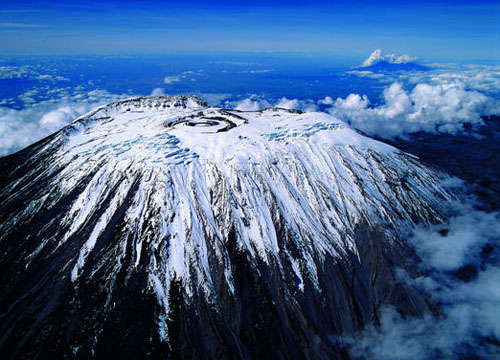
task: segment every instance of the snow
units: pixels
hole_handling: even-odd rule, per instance
[[[151,108],[139,107],[127,112],[128,108],[105,108],[73,124],[74,132],[70,135],[65,149],[67,157],[93,155],[104,152],[108,156],[145,161],[166,165],[186,164],[197,158],[221,164],[228,162],[241,163],[252,161],[258,162],[275,151],[287,147],[291,143],[301,147],[304,143],[319,143],[327,145],[354,145],[364,148],[371,148],[381,152],[391,152],[393,148],[360,135],[344,123],[328,114],[311,112],[303,113],[291,112],[285,109],[270,109],[259,112],[225,111],[216,108],[202,107],[196,103],[190,101],[185,108],[169,108],[161,107]],[[211,120],[217,124],[211,126],[206,124],[209,118],[226,119],[236,126],[226,132],[216,132],[227,125],[222,121]],[[179,120],[191,115],[195,116],[179,124]],[[189,127],[188,123],[198,125]]]
[[[214,302],[214,267],[218,268],[230,293],[235,291],[227,241],[230,230],[236,230],[237,250],[246,252],[249,258],[264,264],[278,264],[284,276],[292,276],[299,292],[311,284],[317,287],[319,270],[326,258],[336,258],[347,252],[358,253],[353,233],[360,222],[376,225],[382,224],[395,233],[411,225],[415,216],[427,221],[436,215],[435,204],[450,196],[440,185],[443,175],[424,167],[415,159],[390,146],[359,134],[341,121],[326,113],[310,112],[303,113],[279,108],[256,111],[226,110],[210,107],[194,97],[174,96],[156,96],[127,100],[101,107],[79,118],[62,130],[40,151],[49,153],[51,166],[45,171],[53,194],[68,194],[78,186],[83,187],[65,215],[61,229],[65,229],[57,248],[86,229],[88,236],[71,261],[71,280],[77,285],[88,267],[91,275],[106,259],[89,262],[89,257],[97,256],[96,245],[114,214],[127,201],[124,216],[126,226],[122,230],[110,277],[116,276],[124,265],[128,239],[132,239],[133,267],[148,266],[150,286],[163,310],[159,317],[160,332],[165,336],[164,321],[168,313],[168,296],[170,283],[174,278],[182,281],[188,297],[199,291]],[[37,210],[35,202],[27,213],[13,214],[12,221],[1,225],[6,237],[13,223]],[[276,233],[280,225],[286,235]],[[293,269],[293,274],[286,274],[284,268]],[[51,146],[57,146],[57,152],[51,152]],[[106,210],[100,209],[107,200]]]

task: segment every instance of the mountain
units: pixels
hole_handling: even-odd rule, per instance
[[[77,119],[69,126],[21,151],[0,159],[0,352],[3,358],[95,358],[288,359],[348,359],[348,355],[337,336],[362,329],[365,324],[378,322],[378,308],[391,303],[402,315],[421,316],[436,309],[425,295],[396,279],[396,267],[416,277],[416,256],[404,240],[415,224],[440,222],[446,217],[446,202],[454,196],[440,185],[448,176],[421,164],[415,157],[360,134],[328,114],[296,111],[276,108],[259,111],[237,111],[211,107],[193,96],[161,96],[136,98],[108,104]]]
[[[398,55],[392,53],[386,54],[380,49],[375,49],[370,55],[359,67],[355,68],[355,70],[360,70],[376,72],[408,71],[427,71],[432,68],[416,63],[417,58],[406,54]]]
[[[356,70],[362,70],[376,72],[382,72],[405,71],[426,71],[430,70],[430,67],[426,66],[416,63],[412,62],[404,63],[395,63],[387,61],[379,61],[371,65],[357,67]]]

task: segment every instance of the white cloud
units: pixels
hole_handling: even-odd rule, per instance
[[[379,72],[375,73],[371,71],[365,70],[349,70],[351,71],[346,71],[347,74],[355,75],[359,77],[361,77],[375,79],[386,82],[392,82],[398,79],[394,76],[389,74]]]
[[[192,94],[200,98],[206,102],[206,103],[212,105],[212,106],[229,107],[225,105],[228,103],[228,99],[231,98],[231,94],[225,93],[202,93],[199,92]]]
[[[285,97],[283,97],[273,106],[288,109],[295,109],[304,111],[309,112],[313,112],[318,110],[318,108],[317,104],[313,101],[309,99],[304,100],[294,99],[289,99]]]
[[[225,65],[242,66],[251,66],[256,64],[254,62],[238,61],[211,61],[208,63],[213,64],[221,64]]]
[[[442,358],[466,358],[471,355],[486,359],[493,359],[499,353],[500,325],[500,268],[498,262],[498,247],[488,261],[481,258],[480,254],[486,243],[495,247],[500,237],[500,229],[497,225],[500,220],[500,212],[488,213],[474,209],[466,203],[465,207],[459,207],[460,215],[451,218],[445,225],[417,228],[415,236],[411,240],[417,253],[422,260],[422,276],[412,279],[405,273],[400,274],[401,280],[411,286],[415,286],[426,292],[437,302],[441,304],[441,314],[437,316],[428,315],[422,318],[404,318],[391,307],[383,308],[380,315],[380,327],[368,326],[361,334],[347,339],[352,356],[363,358],[391,360]],[[455,276],[454,271],[466,265],[476,268],[477,273],[464,281]],[[442,231],[444,227],[448,229],[448,234]]]
[[[70,79],[59,75],[53,74],[49,74],[46,72],[51,72],[50,69],[46,69],[39,65],[23,65],[19,66],[13,65],[5,65],[0,67],[0,79],[31,79],[43,81],[49,81],[53,82],[60,81],[69,81]]]
[[[334,103],[334,101],[332,97],[328,96],[325,97],[325,98],[318,101],[319,104],[324,105],[333,105]]]
[[[129,96],[124,94],[121,95],[111,94],[105,91],[99,90],[83,93],[79,93],[69,96],[66,91],[55,91],[60,89],[54,89],[53,94],[58,97],[51,100],[36,103],[19,110],[7,107],[0,106],[0,157],[16,151],[35,142],[67,125],[76,118],[81,115],[100,105]]]
[[[89,104],[83,104],[81,105],[65,105],[61,106],[54,110],[52,110],[42,116],[39,122],[40,127],[47,130],[49,132],[53,132],[61,128],[76,118],[80,115],[90,110]]]
[[[249,73],[256,74],[272,72],[274,70],[270,69],[252,69],[254,70],[250,70]]]
[[[298,109],[299,107],[299,100],[295,99],[289,99],[285,97],[282,97],[278,102],[276,105],[276,107],[278,107],[288,109]]]
[[[166,76],[164,79],[164,83],[167,84],[171,84],[179,82],[185,80],[193,81],[197,81],[196,77],[202,76],[203,72],[204,71],[200,69],[195,71],[191,70],[185,71],[178,75]]]
[[[156,96],[160,95],[164,95],[165,94],[165,90],[162,88],[156,88],[152,90],[151,95]]]
[[[261,110],[261,106],[259,102],[258,101],[248,98],[238,102],[235,107],[236,110],[247,111],[256,111]]]
[[[483,122],[480,116],[498,113],[500,108],[498,101],[476,91],[467,90],[463,84],[459,82],[443,83],[436,85],[418,84],[410,91],[405,90],[401,83],[394,83],[383,91],[384,104],[377,107],[371,107],[369,99],[365,95],[351,94],[344,99],[338,98],[329,112],[368,134],[377,135],[384,138],[392,138],[419,131],[434,132],[442,132],[454,134],[462,132],[464,123],[480,126]]]
[[[379,48],[371,53],[369,57],[362,63],[361,67],[367,67],[378,63],[383,61],[395,64],[401,64],[410,63],[415,61],[418,59],[415,57],[413,57],[406,54],[401,55],[389,54],[384,55]]]
[[[234,108],[238,110],[249,111],[254,111],[273,107],[277,107],[287,109],[293,109],[305,111],[318,111],[318,106],[316,102],[310,99],[302,100],[283,97],[276,100],[268,100],[256,95],[249,96],[251,97],[236,101],[232,100],[221,101],[221,106],[228,108]],[[329,98],[333,101],[333,99]]]
[[[480,91],[488,93],[496,93],[500,92],[500,66],[469,65],[463,66],[458,66],[439,67],[430,72],[424,73],[399,74],[400,80],[407,80],[412,83],[426,82],[428,83],[435,84],[445,82],[462,82],[466,88]]]
[[[385,72],[381,71],[375,72],[364,70],[350,70],[345,72],[347,74],[365,78],[369,78],[378,80],[383,83],[402,82],[410,85],[414,85],[420,83],[426,83],[436,85],[445,82],[461,82],[467,89],[480,91],[497,96],[500,91],[500,66],[490,65],[475,65],[471,64],[467,65],[433,63],[429,65],[429,71],[387,71]]]
[[[178,76],[166,76],[164,79],[164,83],[169,84],[170,84],[181,81],[181,78]]]
[[[272,72],[275,70],[269,69],[251,69],[249,70],[239,71],[239,73],[257,74],[260,74]]]
[[[499,214],[494,212],[490,213],[480,211],[476,211],[470,206],[462,208],[461,215],[453,217],[451,221],[447,224],[433,226],[429,228],[421,227],[416,229],[415,233],[410,242],[429,266],[442,271],[454,271],[469,262],[478,263],[480,260],[480,252],[482,247],[487,243],[488,239],[495,238],[500,239]]]

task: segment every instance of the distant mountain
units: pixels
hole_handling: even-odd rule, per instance
[[[15,154],[0,159],[0,352],[2,359],[63,358],[281,359],[290,358],[329,359],[349,359],[337,336],[361,329],[367,324],[378,322],[380,307],[391,304],[403,316],[421,316],[432,311],[433,305],[429,297],[396,278],[396,268],[416,277],[415,255],[404,240],[415,223],[436,223],[445,219],[447,201],[454,197],[440,185],[448,176],[421,164],[416,158],[358,133],[326,113],[305,113],[278,108],[244,112],[211,107],[193,96],[160,96],[124,100],[96,109],[55,134]]]
[[[411,62],[407,63],[393,63],[385,61],[380,61],[372,65],[354,68],[357,70],[362,70],[376,72],[383,72],[404,71],[427,71],[432,68],[426,66]]]
[[[377,49],[371,53],[369,57],[358,67],[354,69],[376,72],[407,71],[426,71],[431,69],[429,67],[416,63],[417,59],[418,58],[407,55],[383,54],[381,49]]]

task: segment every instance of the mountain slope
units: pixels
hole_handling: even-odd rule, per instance
[[[392,304],[403,314],[419,315],[432,310],[425,296],[395,280],[394,265],[413,273],[414,256],[403,240],[414,223],[442,221],[446,209],[441,205],[453,197],[440,185],[445,176],[420,164],[416,159],[392,147],[360,135],[341,122],[324,113],[304,113],[277,108],[251,112],[211,108],[195,97],[162,96],[126,100],[96,109],[55,134],[15,154],[1,159],[0,224],[0,350],[7,358],[117,356],[124,358],[152,357],[187,358],[346,358],[333,336],[360,329],[368,322],[377,321],[377,309],[383,304]]]

